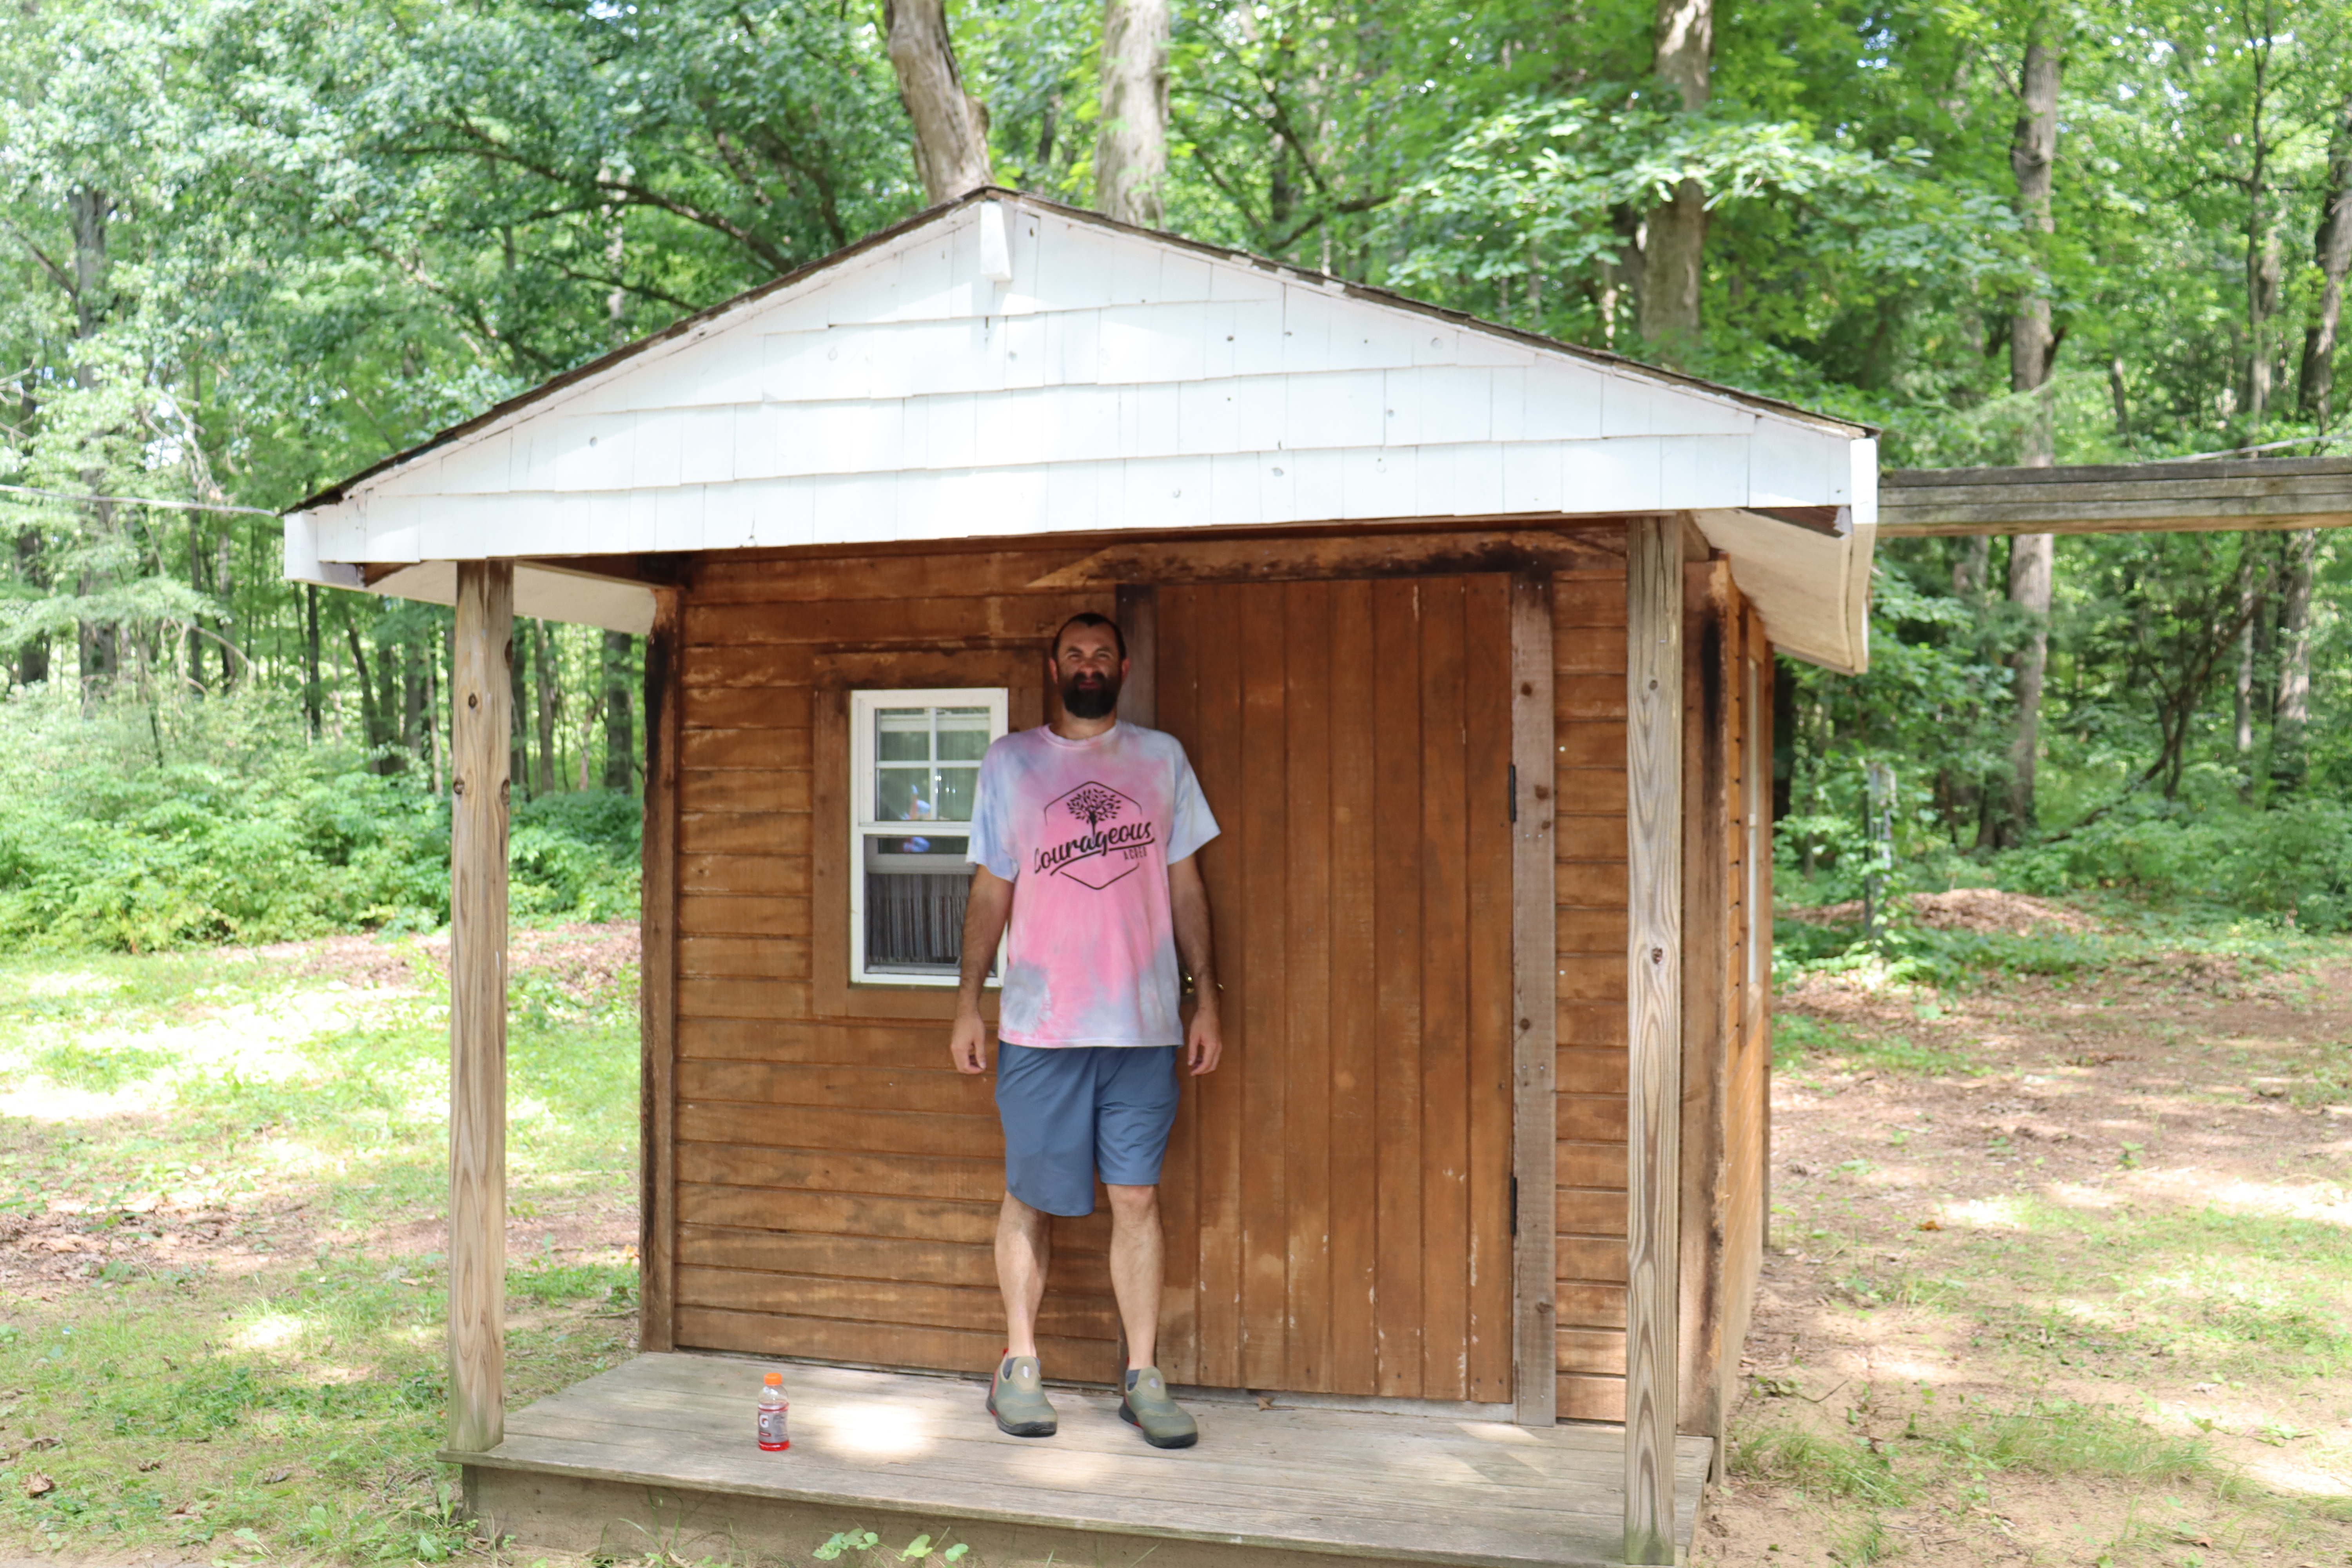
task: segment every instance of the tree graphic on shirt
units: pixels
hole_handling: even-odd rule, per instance
[[[1097,784],[1089,784],[1074,791],[1065,803],[1071,815],[1086,822],[1090,831],[1097,828],[1106,820],[1114,820],[1118,816],[1120,797],[1113,791]]]

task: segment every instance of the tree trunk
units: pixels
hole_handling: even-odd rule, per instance
[[[221,688],[226,690],[234,681],[236,659],[240,653],[250,653],[238,639],[234,597],[236,583],[235,558],[236,530],[233,519],[215,540],[215,565],[213,586],[222,609],[218,617],[220,632]]]
[[[18,579],[30,587],[46,588],[48,576],[42,563],[40,531],[28,527],[18,534],[16,543]],[[27,639],[19,651],[16,674],[19,684],[26,686],[46,682],[49,675],[49,640],[46,634]]]
[[[1699,343],[1706,215],[1704,191],[1696,180],[1678,183],[1669,200],[1649,210],[1642,255],[1643,274],[1639,304],[1642,336],[1652,351],[1671,363],[1688,355]],[[1710,91],[1713,0],[1656,0],[1654,74],[1675,92],[1685,112],[1696,112],[1707,104]]]
[[[629,633],[607,630],[604,636],[604,672],[605,687],[605,752],[603,784],[609,790],[626,791],[633,784],[634,746],[630,671],[633,640]]]
[[[955,59],[942,0],[886,0],[884,10],[888,51],[914,133],[914,155],[918,173],[933,205],[950,202],[993,181],[986,142],[987,121],[982,105],[964,90]]]
[[[342,606],[348,643],[354,663],[362,708],[364,749],[372,751],[378,742],[379,722],[371,673],[355,616],[346,602]]]
[[[1170,20],[1167,0],[1105,0],[1099,69],[1101,110],[1094,158],[1096,206],[1109,218],[1147,227],[1163,228]]]
[[[2352,95],[2348,95],[2337,112],[2332,133],[2326,195],[2315,239],[2314,259],[2322,275],[2322,288],[2305,337],[2299,375],[2299,408],[2325,432],[2332,423],[2332,363],[2337,337],[2346,277],[2352,268]]]
[[[2301,782],[2304,770],[2304,750],[2310,712],[2311,651],[2310,607],[2318,542],[2317,531],[2305,530],[2289,534],[2281,598],[2279,680],[2272,750],[2273,777],[2290,790]]]
[[[533,660],[537,680],[538,795],[545,795],[556,793],[554,742],[559,689],[558,662],[553,656],[552,640],[545,620],[532,621]]]
[[[2026,616],[2030,631],[2013,660],[2017,707],[2008,816],[1996,839],[2018,843],[2034,826],[2038,738],[2046,668],[2054,551],[2051,534],[2030,534],[2011,540],[2008,596]],[[2036,16],[2030,32],[2020,78],[2020,112],[2014,127],[2011,158],[2020,214],[2030,233],[2042,237],[2054,233],[2053,193],[2061,58],[2044,34],[2047,16]],[[2055,342],[2047,288],[2038,287],[2014,310],[2011,326],[2011,378],[2012,393],[2036,395],[2027,422],[2021,459],[2026,467],[2049,467],[2054,461],[2054,428],[2046,388],[2052,373]]]
[[[2254,684],[2256,662],[2255,625],[2259,613],[2259,584],[2254,569],[2253,552],[2249,548],[2242,551],[2239,576],[2239,610],[2244,624],[2240,631],[2234,696],[2234,745],[2241,764],[2240,794],[2242,802],[2251,804],[2253,793]]]
[[[305,673],[304,705],[310,738],[316,742],[321,735],[320,639],[319,590],[317,584],[305,584],[303,612],[305,618]]]
[[[509,778],[511,786],[529,798],[530,775],[528,735],[530,643],[518,618],[511,631],[509,665],[510,684],[509,718]]]
[[[2246,332],[2245,405],[2257,438],[2272,397],[2273,365],[2270,324],[2278,309],[2284,278],[2277,228],[2278,211],[2271,184],[2270,140],[2267,110],[2271,38],[2266,36],[2249,38],[2252,77],[2250,132],[2245,138],[2252,160],[2245,185],[2248,200],[2245,237]]]
[[[2014,128],[2011,155],[2019,213],[2030,234],[2046,237],[2055,232],[2053,201],[2061,60],[2042,33],[2047,19],[2037,17],[2028,41],[2020,80],[2020,111]],[[2011,325],[2011,382],[2013,394],[2038,394],[2050,380],[2055,344],[2047,286],[2037,280],[2037,287],[2018,303]],[[2053,461],[2054,436],[2046,398],[2038,400],[2028,420],[2021,460],[2027,467],[2047,467]]]
[[[2024,646],[2015,654],[2017,723],[2012,747],[2009,822],[2004,842],[2014,844],[2032,830],[2036,821],[2035,792],[2039,727],[2048,654],[2048,618],[2051,606],[2054,560],[2053,537],[2047,533],[2017,536],[2012,540],[2009,578],[2009,598],[2027,616],[2030,627]]]

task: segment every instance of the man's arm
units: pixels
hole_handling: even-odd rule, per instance
[[[1223,1049],[1209,906],[1196,856],[1190,856],[1170,866],[1168,874],[1174,935],[1181,957],[1193,980],[1197,1005],[1187,1032],[1187,1059],[1192,1075],[1204,1075],[1216,1069]]]
[[[957,1070],[976,1075],[986,1070],[986,1028],[980,1011],[981,992],[989,968],[994,959],[1009,917],[1014,884],[981,865],[973,867],[961,942],[958,1005],[950,1039],[951,1057]]]

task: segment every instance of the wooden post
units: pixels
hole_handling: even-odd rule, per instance
[[[502,1441],[509,813],[513,563],[495,560],[457,562],[452,692],[452,791],[450,1184],[448,1352],[448,1447],[458,1452],[485,1453]]]
[[[1638,518],[1629,525],[1627,543],[1629,1097],[1625,1518],[1624,1562],[1631,1564],[1672,1564],[1675,1560],[1675,1445],[1676,1424],[1680,1068],[1682,644],[1683,611],[1681,520]]]
[[[1682,922],[1680,1308],[1679,1431],[1714,1432],[1720,1424],[1724,1332],[1732,1310],[1727,1299],[1727,1109],[1734,1032],[1732,957],[1734,946],[1731,830],[1738,805],[1732,794],[1733,747],[1738,700],[1738,623],[1728,562],[1685,563],[1683,788]]]
[[[1156,728],[1157,653],[1157,586],[1147,584],[1120,584],[1116,589],[1115,611],[1130,664],[1119,696],[1118,711],[1120,719],[1144,728]]]
[[[677,589],[657,588],[655,623],[647,641],[645,684],[646,763],[642,837],[641,951],[641,1152],[638,1350],[665,1352],[675,1348],[676,1195],[675,1136],[677,938],[679,762],[682,741],[682,608]]]
[[[1511,755],[1516,784],[1513,803],[1513,1176],[1518,1205],[1514,1219],[1514,1387],[1519,1424],[1549,1428],[1557,1419],[1558,1357],[1555,1296],[1557,1120],[1556,1077],[1558,949],[1555,883],[1556,739],[1551,581],[1547,574],[1515,574],[1510,580]]]

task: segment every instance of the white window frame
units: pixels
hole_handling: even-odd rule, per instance
[[[871,837],[907,837],[908,823],[880,821],[874,816],[874,783],[877,768],[875,716],[878,710],[896,708],[987,708],[990,713],[991,742],[1003,737],[1008,731],[1009,688],[961,688],[902,689],[861,689],[849,691],[850,767],[848,843],[849,984],[951,988],[959,984],[958,975],[866,970],[865,841]],[[1003,966],[1002,943],[997,963],[985,984],[995,986]]]

